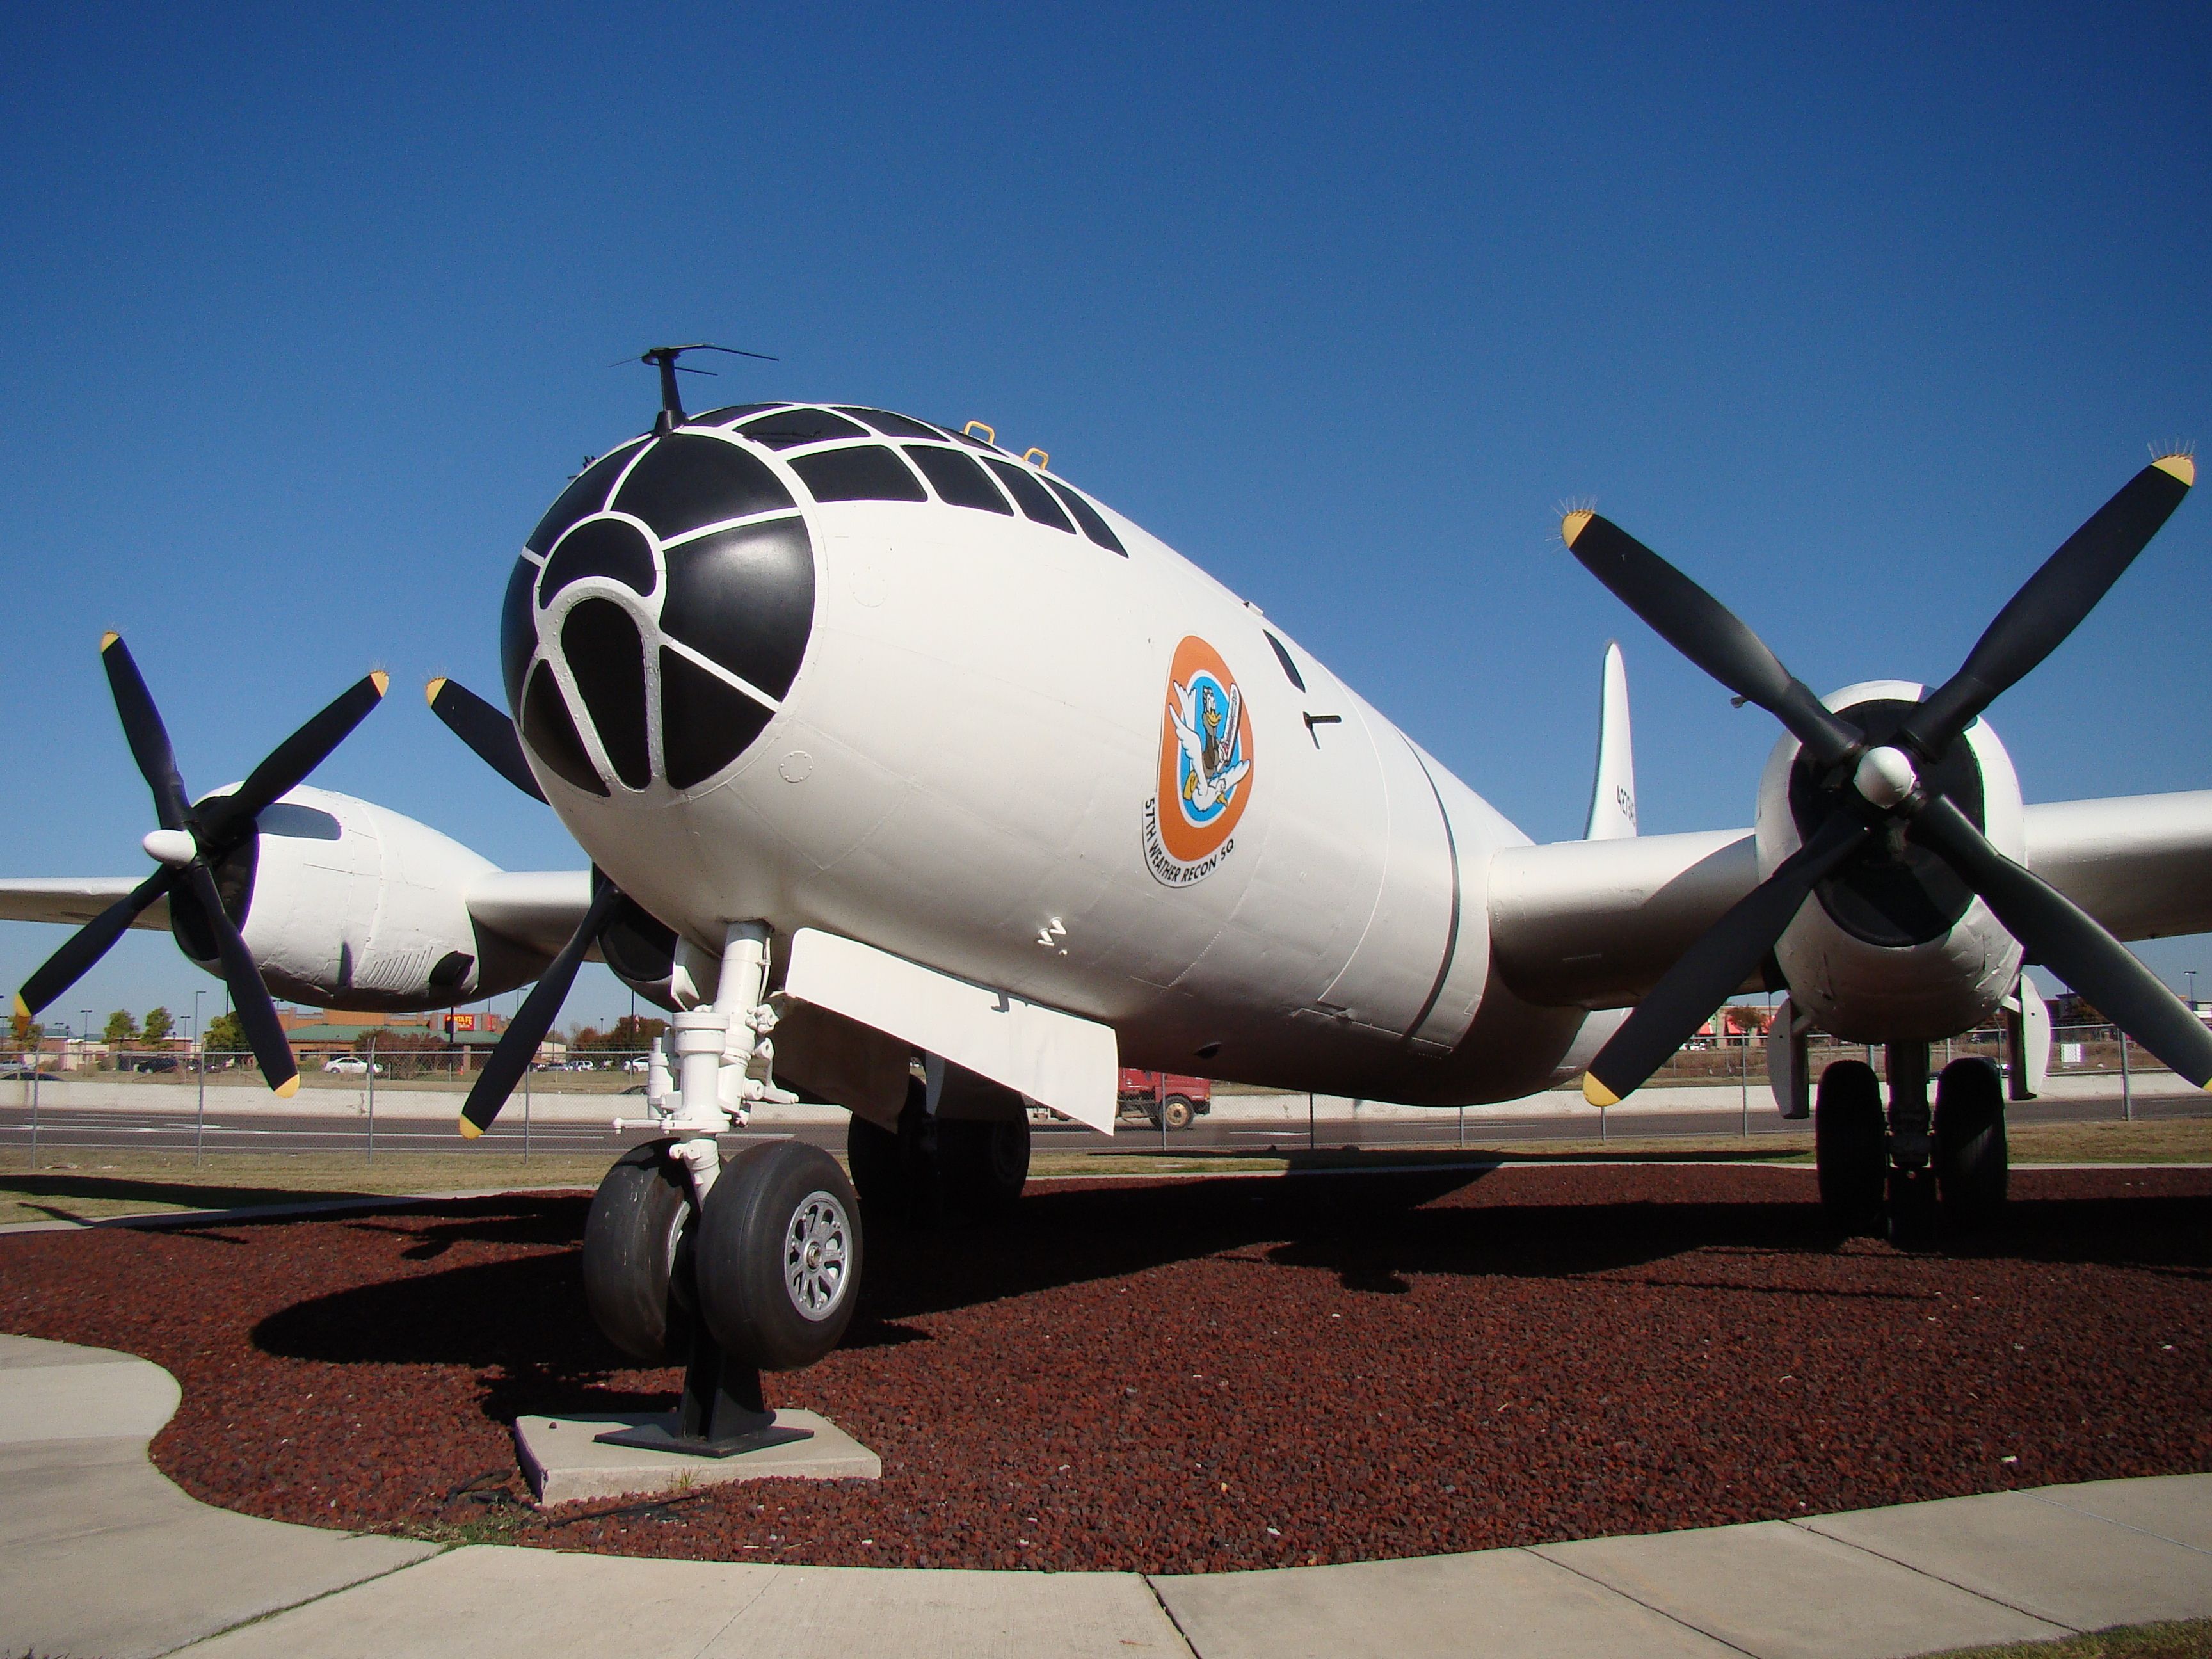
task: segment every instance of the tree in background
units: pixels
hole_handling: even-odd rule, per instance
[[[116,1010],[109,1015],[105,1030],[104,1041],[112,1048],[125,1047],[137,1038],[139,1033],[137,1019],[126,1010]]]
[[[450,1054],[443,1037],[426,1029],[404,1026],[381,1028],[364,1034],[353,1044],[356,1053],[385,1068],[386,1075],[413,1077],[445,1067]]]
[[[581,1052],[641,1052],[650,1048],[652,1042],[668,1031],[666,1020],[624,1015],[604,1032],[589,1024],[578,1029],[569,1042],[572,1048]]]
[[[157,1006],[149,1012],[146,1018],[142,1034],[144,1041],[150,1045],[165,1042],[174,1030],[174,1019],[165,1006]]]
[[[602,1046],[610,1050],[624,1051],[643,1051],[649,1048],[653,1042],[668,1030],[667,1022],[660,1018],[623,1016],[611,1028]]]
[[[242,1023],[234,1012],[227,1012],[209,1021],[206,1029],[204,1046],[208,1051],[216,1053],[244,1053],[250,1046]]]
[[[11,1016],[9,1039],[10,1047],[21,1050],[36,1049],[44,1035],[44,1025],[33,1021],[27,1013],[18,1011]]]

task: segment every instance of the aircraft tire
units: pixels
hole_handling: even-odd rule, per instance
[[[1873,1068],[1862,1060],[1838,1060],[1826,1067],[1818,1084],[1814,1112],[1816,1159],[1820,1203],[1831,1224],[1850,1235],[1870,1230],[1878,1223],[1883,1208],[1887,1159],[1887,1133],[1879,1084]]]
[[[696,1269],[701,1316],[725,1353],[739,1363],[772,1372],[797,1370],[817,1362],[835,1349],[852,1319],[863,1256],[860,1202],[845,1173],[826,1151],[788,1139],[752,1146],[729,1162],[708,1194],[697,1233]]]
[[[1032,1151],[1030,1127],[1025,1115],[1018,1119],[981,1121],[947,1121],[939,1126],[939,1158],[945,1183],[955,1202],[975,1216],[995,1218],[1008,1215],[1018,1203],[1026,1181]]]
[[[599,1329],[623,1354],[647,1366],[685,1363],[690,1347],[692,1316],[684,1298],[679,1265],[689,1245],[693,1210],[687,1172],[669,1153],[673,1141],[663,1140],[634,1146],[608,1170],[594,1196],[588,1213],[582,1249],[582,1268],[586,1304]]]
[[[1947,1222],[1966,1228],[1987,1224],[2003,1207],[2008,1184],[2008,1155],[2002,1078],[1996,1066],[1984,1057],[1969,1056],[1953,1060],[1938,1078],[1934,1121],[1936,1165],[1942,1208]]]

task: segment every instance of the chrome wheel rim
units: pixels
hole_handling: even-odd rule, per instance
[[[787,1231],[784,1255],[784,1282],[793,1306],[805,1319],[817,1322],[830,1317],[838,1308],[848,1285],[852,1236],[851,1224],[842,1204],[833,1194],[818,1190],[809,1194],[797,1206]]]

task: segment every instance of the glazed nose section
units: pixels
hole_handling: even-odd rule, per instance
[[[507,695],[526,744],[546,769],[575,788],[600,797],[634,797],[696,789],[726,771],[763,732],[796,678],[811,630],[815,581],[811,538],[793,499],[767,465],[735,439],[717,433],[684,430],[633,441],[596,462],[574,478],[533,532],[510,579],[501,619],[501,654]]]

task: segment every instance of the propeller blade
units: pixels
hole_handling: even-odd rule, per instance
[[[1943,858],[1978,891],[2033,961],[2048,968],[2166,1066],[2199,1088],[2212,1089],[2212,1030],[2107,930],[2040,878],[1997,850],[1954,805],[1939,795],[1930,799],[1912,820],[1911,834]]]
[[[1610,1106],[1641,1085],[1733,994],[1769,953],[1815,885],[1860,849],[1871,833],[1867,824],[1844,813],[1832,816],[1808,842],[1717,921],[1680,957],[1594,1059],[1584,1077],[1583,1095],[1592,1105]]]
[[[432,712],[488,765],[522,792],[544,803],[546,799],[528,767],[514,722],[509,715],[454,681],[443,678],[430,680],[425,692]]]
[[[191,896],[196,900],[217,946],[224,979],[231,992],[234,1011],[240,1021],[265,1081],[278,1097],[289,1097],[299,1088],[296,1063],[271,999],[252,955],[222,905],[213,877],[204,863],[196,859],[182,869]]]
[[[184,828],[190,803],[175,763],[172,744],[154,700],[126,645],[117,633],[104,635],[100,649],[112,693],[135,761],[152,791],[157,817],[163,830]]]
[[[16,1012],[27,1018],[51,1005],[108,951],[139,915],[169,890],[177,872],[165,866],[74,934],[27,980],[16,996]]]
[[[379,704],[388,685],[388,674],[378,670],[363,678],[288,737],[253,770],[234,794],[209,801],[201,815],[201,827],[208,840],[218,847],[241,833],[268,805],[303,781]]]
[[[1938,757],[1995,699],[2043,661],[2088,615],[2182,501],[2194,483],[2192,458],[2177,454],[2160,458],[2142,470],[2073,534],[2019,590],[1988,627],[1959,671],[1908,718],[1898,737],[1929,758]]]
[[[1773,713],[1823,766],[1837,764],[1863,747],[1860,732],[1826,708],[1809,688],[1794,677],[1750,629],[1705,589],[1628,533],[1595,513],[1580,511],[1565,515],[1561,530],[1571,551],[1589,572],[1679,651],[1738,696]]]
[[[586,915],[574,935],[550,963],[500,1040],[470,1092],[458,1126],[464,1138],[475,1139],[490,1127],[529,1066],[558,1014],[586,954],[623,901],[620,889],[594,872],[598,884]]]

